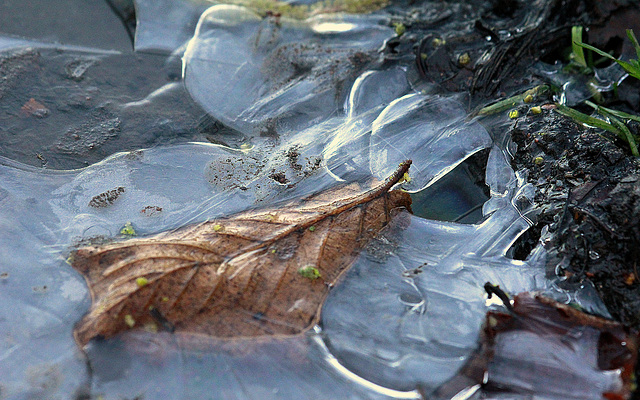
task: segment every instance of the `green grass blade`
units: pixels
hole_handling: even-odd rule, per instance
[[[640,116],[608,108],[598,105],[595,104],[590,101],[586,100],[585,103],[596,110],[600,109],[613,115],[619,118],[628,120],[632,120],[640,123]]]
[[[612,56],[612,55],[597,48],[588,44],[580,42],[575,42],[574,40],[573,44],[590,50],[602,56],[610,59],[614,61],[618,62],[619,60]]]
[[[483,108],[477,112],[477,115],[482,116],[492,115],[497,113],[502,112],[514,107],[522,104],[524,100],[528,95],[537,96],[542,95],[548,92],[550,86],[544,85],[540,85],[528,90],[523,93],[499,101]]]
[[[634,136],[633,135],[625,124],[619,120],[614,116],[608,113],[604,113],[601,109],[600,111],[603,115],[607,116],[611,122],[611,125],[615,127],[621,131],[625,137],[626,140],[629,145],[632,154],[636,157],[640,157],[640,153],[638,151]]]
[[[617,135],[628,143],[633,156],[640,157],[635,138],[627,126],[617,118],[632,119],[640,122],[640,117],[599,106],[589,101],[585,101],[585,103],[595,109],[599,113],[609,119],[612,123],[607,124],[615,129]],[[587,116],[587,117],[597,120],[599,119],[593,117]],[[577,113],[574,109],[569,109]],[[605,129],[607,128],[601,127]]]
[[[624,138],[623,133],[613,126],[605,121],[599,119],[585,114],[578,111],[574,109],[561,104],[556,103],[556,111],[561,114],[572,119],[577,122],[590,127],[594,127],[602,129],[613,133],[623,138]]]
[[[577,45],[593,51],[602,56],[610,59],[614,61],[620,65],[626,72],[637,79],[640,79],[640,66],[635,66],[634,64],[618,59],[607,53],[593,46],[584,43],[578,42],[573,43]]]
[[[635,66],[634,64],[620,60],[616,60],[617,63],[622,66],[622,68],[632,76],[636,78],[636,79],[640,79],[640,66]]]
[[[640,45],[632,29],[627,29],[626,32],[628,37],[632,43],[636,51],[638,61],[639,59],[640,61]]]
[[[578,44],[582,42],[582,34],[583,30],[582,26],[573,26],[572,29],[572,60],[581,66],[586,68],[587,64],[583,48]]]

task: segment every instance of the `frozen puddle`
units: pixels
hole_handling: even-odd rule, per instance
[[[511,244],[533,223],[533,188],[511,169],[503,138],[492,139],[480,122],[468,120],[465,110],[454,97],[414,91],[404,66],[382,67],[379,50],[393,33],[384,14],[361,16],[319,15],[302,21],[273,16],[265,18],[242,6],[173,3],[166,26],[159,22],[158,9],[142,0],[137,2],[139,21],[136,44],[139,50],[160,50],[183,56],[184,83],[190,94],[211,116],[247,138],[246,146],[236,149],[220,145],[193,143],[118,153],[83,169],[59,172],[33,168],[2,157],[0,161],[0,299],[5,305],[0,312],[0,398],[30,398],[69,399],[86,394],[107,399],[143,397],[147,399],[237,398],[241,399],[318,398],[360,399],[421,398],[454,378],[475,354],[488,306],[484,286],[487,281],[512,293],[539,290],[554,292],[553,283],[545,278],[543,249],[539,246],[525,262],[506,257]],[[320,326],[305,336],[281,339],[219,341],[210,351],[182,351],[170,334],[133,331],[110,341],[92,341],[83,355],[72,339],[73,326],[89,307],[90,299],[84,280],[65,261],[71,249],[84,241],[114,238],[128,222],[143,236],[216,217],[299,198],[343,182],[387,177],[402,160],[412,159],[411,180],[403,186],[412,193],[427,188],[473,154],[490,148],[486,179],[492,197],[484,204],[484,220],[476,225],[431,221],[402,212],[362,253],[342,283],[333,289],[323,310]],[[620,385],[619,373],[594,369],[589,378],[600,377],[583,398],[597,398]],[[594,352],[595,343],[585,339],[576,351]],[[177,28],[163,43],[166,27]],[[563,398],[539,388],[547,398]]]

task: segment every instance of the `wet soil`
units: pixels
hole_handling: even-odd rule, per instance
[[[640,160],[628,154],[610,134],[578,125],[550,109],[539,115],[530,115],[519,118],[511,124],[509,131],[518,148],[513,161],[513,167],[518,170],[525,169],[529,170],[528,181],[536,187],[535,203],[540,210],[537,222],[514,246],[515,256],[524,259],[540,240],[548,251],[547,274],[559,276],[568,290],[589,280],[593,283],[613,318],[637,331],[640,327],[640,277],[637,272],[640,259]],[[639,398],[637,391],[633,398]]]
[[[0,3],[0,32],[7,35],[37,39],[47,42],[61,43],[71,45],[110,50],[128,51],[132,49],[131,39],[117,15],[112,12],[108,1],[94,1],[58,0],[54,3],[48,0],[31,0],[27,2],[21,1],[4,1]],[[121,8],[126,9],[123,3]]]
[[[516,257],[524,258],[540,236],[549,252],[547,264],[551,272],[565,278],[568,285],[588,278],[595,284],[612,315],[624,323],[636,328],[640,327],[640,283],[637,266],[640,255],[640,160],[627,154],[610,134],[579,126],[553,110],[544,110],[542,114],[525,116],[514,121],[509,130],[518,147],[513,164],[516,169],[530,170],[528,180],[537,187],[536,201],[541,209],[537,224],[515,247]]]
[[[27,164],[55,169],[79,168],[99,161],[116,152],[189,141],[204,141],[218,130],[201,123],[204,111],[192,101],[182,84],[174,81],[180,74],[180,64],[175,65],[165,62],[166,58],[155,55],[129,52],[117,54],[31,47],[5,52],[0,59],[0,154]]]

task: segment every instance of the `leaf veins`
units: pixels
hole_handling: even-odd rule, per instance
[[[411,207],[408,193],[388,190],[407,172],[411,162],[407,160],[387,180],[367,189],[355,184],[332,189],[276,209],[251,210],[239,214],[143,239],[133,239],[113,244],[84,247],[74,252],[72,266],[86,277],[92,296],[92,307],[76,326],[74,333],[77,341],[82,347],[95,337],[108,338],[126,330],[139,328],[168,329],[180,333],[211,336],[217,338],[250,337],[269,335],[294,335],[304,332],[316,323],[323,303],[331,287],[350,266],[364,246],[390,221],[392,209]]]

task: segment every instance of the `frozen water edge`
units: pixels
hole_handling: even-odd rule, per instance
[[[530,227],[531,222],[525,215],[532,210],[529,186],[512,181],[510,190],[504,194],[505,203],[478,226],[425,220],[408,214],[399,216],[358,260],[341,285],[334,289],[325,306],[323,314],[323,333],[336,357],[370,380],[397,389],[407,390],[418,385],[434,389],[455,375],[475,348],[487,308],[483,285],[488,281],[514,293],[547,289],[550,283],[545,279],[541,252],[527,262],[510,260],[504,256],[517,237]]]

